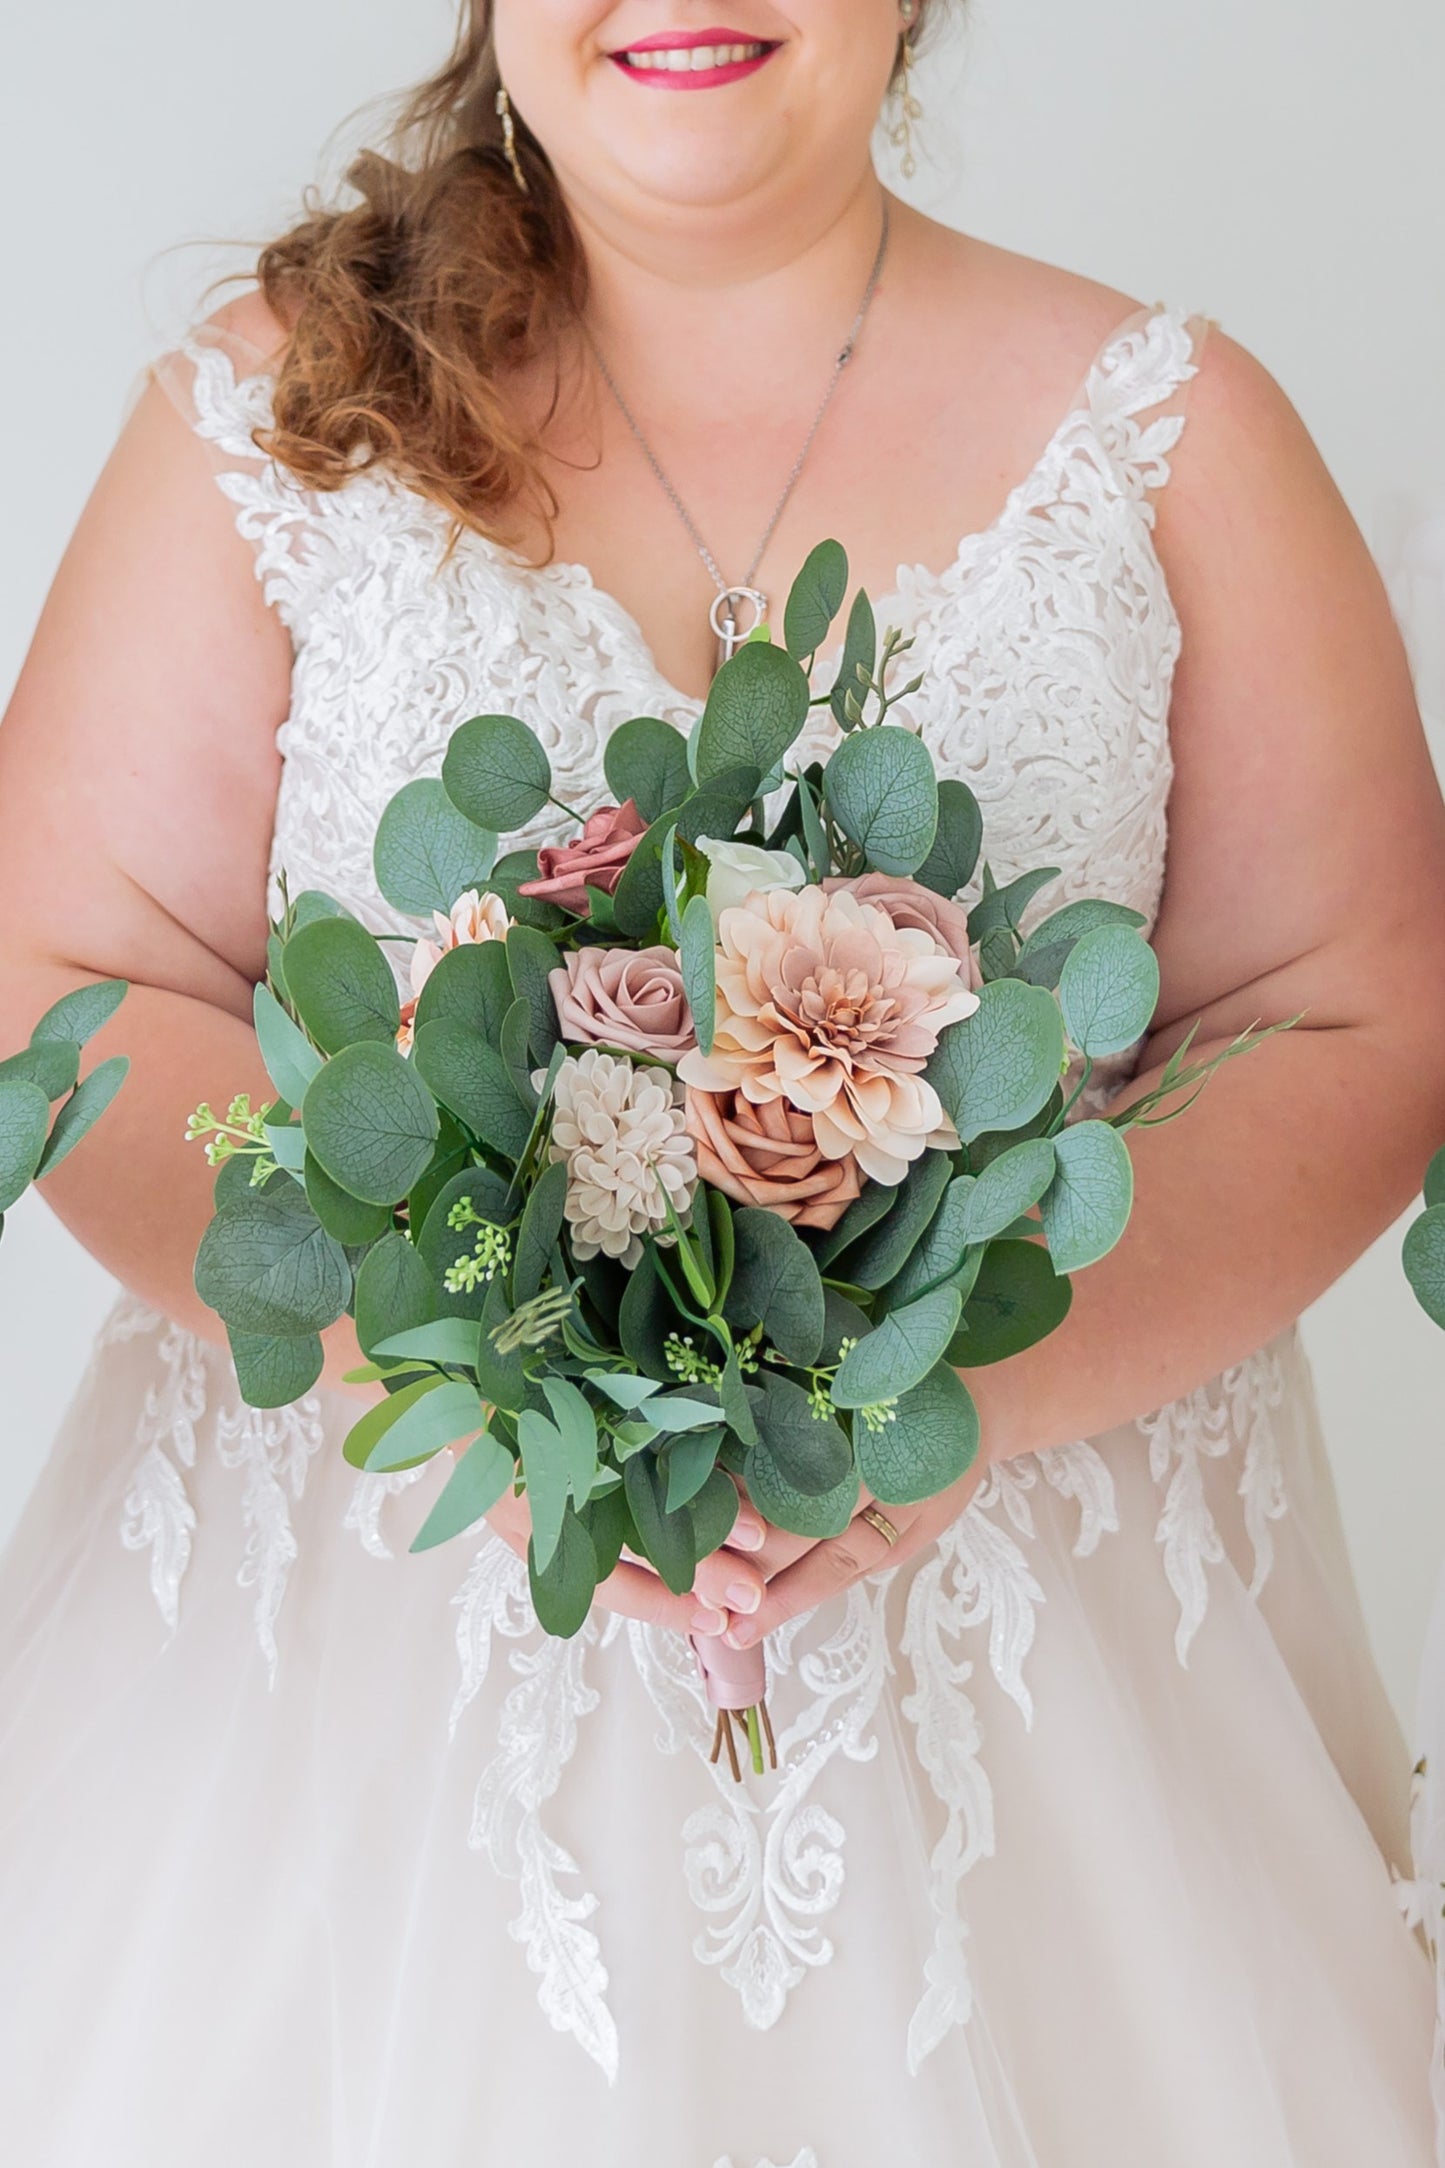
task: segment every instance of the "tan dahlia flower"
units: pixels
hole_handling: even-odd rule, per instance
[[[712,1055],[690,1052],[679,1064],[679,1075],[694,1088],[720,1093],[735,1089],[757,1105],[778,1097],[812,1117],[819,1149],[830,1160],[853,1154],[864,1173],[885,1185],[896,1185],[926,1148],[958,1142],[934,1089],[921,1074],[945,1027],[972,1014],[979,1001],[960,976],[959,964],[922,928],[897,928],[885,910],[846,893],[826,894],[815,885],[796,893],[777,890],[720,914],[717,1023]]]
[[[572,1229],[572,1252],[582,1262],[603,1253],[631,1269],[641,1259],[643,1234],[659,1235],[668,1225],[667,1201],[686,1226],[698,1177],[694,1146],[685,1126],[682,1086],[663,1069],[638,1067],[625,1058],[590,1049],[563,1062],[556,1081],[550,1157],[568,1163],[568,1186],[564,1213]]]

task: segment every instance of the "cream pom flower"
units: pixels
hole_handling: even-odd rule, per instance
[[[716,1029],[712,1054],[690,1053],[679,1063],[679,1075],[694,1088],[714,1092],[737,1090],[757,1105],[778,1097],[812,1117],[819,1150],[830,1160],[853,1154],[865,1175],[894,1187],[926,1148],[956,1146],[957,1136],[923,1071],[945,1027],[969,1017],[979,1004],[958,966],[922,928],[897,928],[885,910],[844,891],[829,895],[812,885],[797,893],[776,890],[723,913],[719,923]]]
[[[416,1006],[424,987],[443,954],[458,946],[505,938],[513,923],[501,898],[491,891],[481,896],[475,888],[464,892],[453,906],[450,914],[432,913],[438,940],[418,939],[411,958],[410,975],[412,998],[403,1006],[396,1044],[401,1052],[409,1052],[413,1043]]]
[[[684,1226],[688,1223],[697,1176],[696,1148],[686,1128],[682,1086],[665,1070],[639,1067],[627,1059],[591,1048],[562,1062],[556,1081],[550,1157],[567,1161],[568,1183],[565,1213],[572,1230],[572,1251],[579,1262],[604,1254],[631,1269],[641,1260],[643,1234],[662,1235],[668,1224],[668,1201]]]

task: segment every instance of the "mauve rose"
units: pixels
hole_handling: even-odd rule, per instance
[[[639,950],[588,948],[570,952],[549,976],[562,1035],[567,1042],[611,1046],[652,1054],[665,1061],[676,1060],[695,1045],[695,1035],[676,954],[664,946]]]
[[[631,856],[647,827],[631,798],[623,806],[601,808],[586,820],[581,836],[572,844],[542,846],[538,852],[539,878],[519,885],[518,894],[552,903],[582,917],[589,912],[588,886],[612,895]]]
[[[689,1087],[686,1096],[686,1122],[696,1144],[699,1176],[740,1204],[766,1208],[797,1226],[830,1230],[861,1191],[858,1166],[851,1154],[841,1159],[825,1159],[818,1145],[811,1116],[777,1098],[755,1105],[736,1091],[715,1092]]]
[[[981,984],[969,940],[968,917],[962,907],[909,878],[872,872],[857,878],[830,877],[821,884],[826,892],[848,891],[864,902],[882,907],[899,930],[921,930],[930,934],[944,951],[954,956],[963,968],[962,975],[970,990],[977,991]]]

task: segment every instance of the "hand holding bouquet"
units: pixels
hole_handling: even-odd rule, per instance
[[[1070,1120],[1097,1060],[1130,1049],[1151,1023],[1159,975],[1138,914],[1108,901],[1074,901],[1022,935],[1023,910],[1057,869],[1042,866],[960,907],[981,853],[982,817],[963,783],[939,778],[920,738],[890,720],[889,674],[909,643],[877,634],[866,594],[852,603],[836,685],[814,697],[808,674],[847,595],[847,558],[830,542],[810,556],[787,607],[784,646],[756,637],[720,670],[691,739],[654,717],[627,722],[604,749],[612,804],[560,807],[544,748],[517,718],[478,716],[451,738],[441,776],[408,784],[383,815],[374,854],[379,890],[400,913],[434,920],[412,949],[405,1004],[384,944],[323,895],[287,899],[254,1015],[276,1103],[194,1118],[221,1170],[195,1284],[227,1325],[243,1393],[259,1407],[294,1400],[321,1374],[321,1332],[349,1311],[381,1397],[349,1434],[346,1458],[367,1471],[397,1471],[462,1448],[414,1549],[459,1535],[516,1490],[529,1499],[531,1596],[545,1629],[572,1635],[624,1553],[646,1562],[680,1595],[734,1526],[741,1488],[774,1526],[816,1540],[842,1533],[867,1491],[884,1506],[926,1500],[956,1484],[978,1453],[978,1418],[960,1371],[1011,1355],[1056,1329],[1070,1306],[1070,1277],[1116,1244],[1131,1212],[1132,1169],[1123,1134],[1209,1074],[1180,1048],[1157,1091],[1113,1118]],[[696,1639],[725,1747],[736,1763],[735,1723],[762,1768],[764,1659]],[[789,765],[812,707],[830,706],[842,738],[826,764]],[[498,854],[500,836],[527,828],[552,805],[573,840]]]

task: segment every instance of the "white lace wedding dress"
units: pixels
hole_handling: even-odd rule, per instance
[[[1404,1915],[1409,1761],[1365,1642],[1302,1352],[1293,1331],[1138,1425],[999,1467],[932,1554],[885,1573],[775,1638],[769,1651],[782,1769],[739,1789],[706,1762],[710,1722],[684,1645],[600,1613],[571,1644],[545,1640],[530,1614],[523,1568],[487,1531],[418,1560],[405,1553],[437,1478],[356,1478],[339,1456],[349,1410],[322,1396],[269,1416],[242,1407],[225,1357],[126,1300],[117,1309],[0,1579],[0,2138],[23,2168],[1003,2168],[1426,2168],[1431,2161],[1432,1970]],[[1030,475],[944,571],[905,570],[879,614],[915,633],[928,682],[911,709],[941,763],[979,793],[998,870],[1055,862],[1064,875],[1037,907],[1094,892],[1155,912],[1165,863],[1170,687],[1181,636],[1151,534],[1203,322],[1160,307],[1119,327]],[[474,711],[517,711],[543,735],[570,802],[601,795],[601,743],[631,715],[696,713],[658,674],[634,622],[574,565],[532,572],[475,538],[448,555],[443,517],[379,475],[320,498],[254,454],[269,385],[204,339],[184,369],[195,418],[297,653],[272,867],[390,926],[370,873],[376,818],[403,781],[437,769],[448,733]]]

